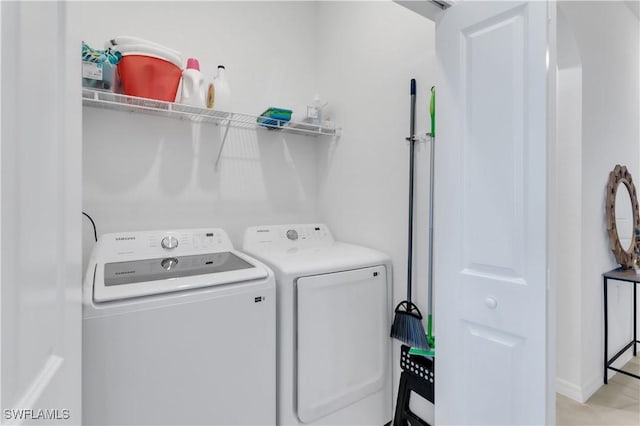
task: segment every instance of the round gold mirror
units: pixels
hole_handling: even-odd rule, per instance
[[[610,245],[617,262],[625,269],[634,268],[636,264],[638,243],[634,233],[636,228],[640,228],[640,220],[636,190],[631,175],[625,166],[616,165],[614,169],[609,175],[606,204],[607,228],[610,240]]]

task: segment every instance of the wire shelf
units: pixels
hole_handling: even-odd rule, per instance
[[[153,115],[177,119],[243,128],[270,130],[277,130],[289,133],[313,136],[339,136],[340,128],[322,126],[300,122],[289,122],[268,118],[269,122],[259,124],[259,116],[228,112],[190,106],[169,102],[162,101],[88,89],[83,89],[83,105],[85,106]]]

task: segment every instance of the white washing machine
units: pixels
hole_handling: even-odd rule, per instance
[[[391,341],[389,335],[392,316],[391,297],[391,261],[385,254],[371,249],[335,241],[325,224],[262,226],[247,228],[242,250],[263,261],[272,268],[276,276],[277,292],[278,386],[277,425],[383,425],[391,421],[392,415]]]
[[[223,229],[206,229],[108,234],[101,236],[93,251],[84,283],[83,324],[83,424],[118,425],[192,425],[274,425],[276,418],[275,284],[273,274],[265,265],[234,249]]]

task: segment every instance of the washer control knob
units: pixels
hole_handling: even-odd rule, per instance
[[[294,241],[298,239],[298,234],[296,230],[292,229],[291,229],[286,232],[287,239]]]
[[[178,240],[176,237],[170,236],[165,236],[161,241],[161,246],[165,249],[175,249],[178,245]]]
[[[174,268],[178,263],[178,259],[176,258],[166,258],[161,261],[161,266],[166,270],[170,270]]]

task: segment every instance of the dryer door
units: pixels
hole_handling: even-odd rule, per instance
[[[388,367],[389,337],[389,316],[386,269],[383,265],[367,268],[299,278],[297,284],[297,408],[299,420],[306,423],[314,421],[351,404],[384,387],[385,372]]]

